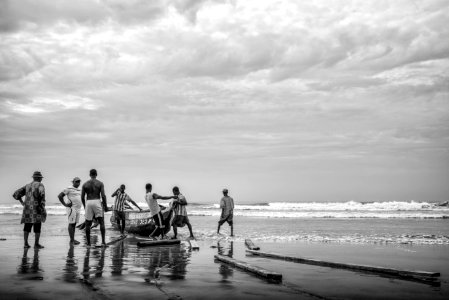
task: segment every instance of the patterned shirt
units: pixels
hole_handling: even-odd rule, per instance
[[[175,200],[173,200],[172,204],[173,210],[175,215],[187,216],[187,212],[186,208],[187,202],[185,197],[181,194],[178,195],[178,200],[179,200],[184,204],[178,203],[174,203]]]
[[[46,218],[45,203],[45,189],[43,184],[34,180],[32,183],[28,184],[24,187],[26,192],[22,216],[21,223],[41,223],[45,222]]]
[[[126,193],[119,190],[118,190],[116,194],[116,198],[114,208],[115,211],[124,211],[125,202],[128,201],[129,201],[130,198]]]

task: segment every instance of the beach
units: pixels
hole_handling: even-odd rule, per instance
[[[200,250],[191,250],[187,241],[188,228],[179,228],[180,245],[148,247],[138,247],[137,242],[146,238],[130,234],[124,240],[111,245],[105,249],[85,247],[84,232],[77,230],[76,237],[82,244],[70,248],[65,215],[50,215],[43,227],[41,242],[46,248],[23,250],[23,236],[19,214],[2,214],[0,236],[6,240],[0,241],[0,288],[2,299],[113,299],[126,298],[187,299],[275,299],[445,299],[449,294],[449,245],[436,237],[449,236],[447,219],[335,219],[267,218],[243,216],[235,217],[235,237],[230,237],[229,227],[225,224],[220,235],[216,234],[216,216],[190,216]],[[263,251],[336,262],[360,264],[410,270],[417,270],[441,273],[441,277],[431,282],[411,280],[384,275],[296,263],[260,257],[247,254],[244,242],[248,237]],[[282,283],[275,283],[215,260],[217,253],[275,272],[282,273]],[[109,212],[106,216],[106,242],[116,238],[120,233],[109,224]],[[92,231],[92,243],[99,244],[100,236],[98,228]],[[414,236],[414,243],[399,241],[400,236]],[[386,236],[385,231],[391,237],[390,241],[373,237]],[[29,237],[32,244],[34,237],[33,232]],[[329,240],[324,238],[328,232]]]

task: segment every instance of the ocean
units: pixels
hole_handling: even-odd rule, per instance
[[[410,202],[373,202],[365,203],[350,201],[342,202],[316,203],[312,202],[277,202],[235,206],[234,215],[236,222],[236,228],[243,228],[239,233],[242,238],[250,237],[256,239],[293,241],[298,240],[317,242],[352,243],[384,243],[429,245],[436,244],[449,245],[449,208],[446,203]],[[189,203],[188,208],[188,216],[219,218],[221,211],[218,204],[203,204]],[[198,238],[203,237],[212,237],[216,230],[215,225],[204,226],[203,221],[198,224],[193,224]],[[13,205],[0,205],[0,215],[19,216],[22,212],[22,206],[17,203]],[[47,212],[49,216],[65,215],[65,208],[59,203],[48,203]],[[142,208],[147,207],[147,203],[137,203]],[[164,201],[159,202],[164,205]]]

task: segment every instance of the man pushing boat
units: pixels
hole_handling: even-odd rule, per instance
[[[124,184],[122,184],[119,189],[118,189],[110,196],[112,197],[116,197],[115,203],[114,206],[114,213],[115,217],[120,229],[121,235],[124,236],[125,224],[126,226],[125,219],[125,211],[124,213],[126,202],[129,202],[136,206],[141,212],[142,210],[129,196],[125,191],[125,187],[126,188]]]
[[[159,206],[157,199],[166,200],[174,199],[177,196],[161,196],[155,193],[152,193],[152,183],[147,183],[145,187],[146,189],[146,194],[145,199],[150,209],[150,214],[154,221],[156,227],[153,231],[148,237],[155,239],[154,238],[160,235],[163,240],[165,237],[165,230],[164,219]]]

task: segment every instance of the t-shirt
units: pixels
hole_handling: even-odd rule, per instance
[[[69,201],[69,203],[72,203],[72,208],[76,210],[76,211],[80,211],[82,206],[81,197],[81,190],[72,186],[71,187],[67,187],[63,192],[67,197]]]
[[[153,193],[150,192],[146,194],[145,199],[149,207],[150,211],[150,213],[152,217],[160,212],[160,208],[157,199],[156,199],[153,198]]]
[[[220,208],[224,209],[223,210],[223,213],[226,215],[232,212],[233,212],[234,206],[233,198],[232,198],[228,196],[224,196],[221,200],[220,204]]]
[[[114,208],[114,210],[119,211],[124,211],[124,208],[125,202],[129,200],[131,198],[125,193],[127,192],[121,192],[119,189],[116,194],[116,198]]]

